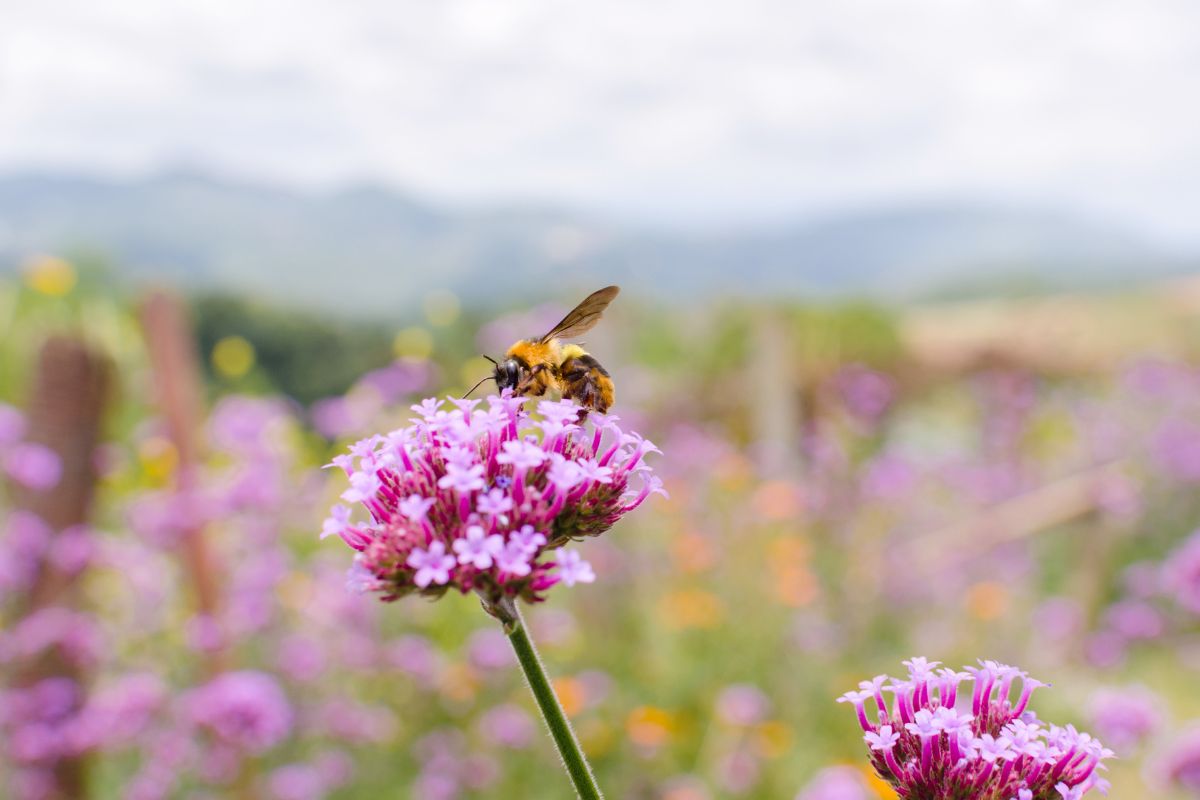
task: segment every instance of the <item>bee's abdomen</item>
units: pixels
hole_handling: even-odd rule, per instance
[[[605,413],[615,400],[615,388],[608,371],[590,354],[582,353],[567,358],[560,366],[560,377],[563,388],[563,397],[576,399],[581,405]]]

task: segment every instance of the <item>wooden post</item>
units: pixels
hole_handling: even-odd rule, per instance
[[[204,416],[203,385],[196,344],[187,311],[182,301],[176,295],[157,289],[146,296],[141,305],[140,314],[153,375],[158,406],[166,425],[167,434],[176,450],[178,458],[174,490],[184,492],[197,488],[203,452],[201,433]],[[180,556],[192,586],[197,612],[211,620],[220,620],[220,589],[215,558],[205,539],[203,527],[197,523],[187,527],[182,539]],[[213,676],[224,669],[224,654],[220,648],[210,651],[206,663],[207,672]]]
[[[752,409],[752,434],[758,470],[761,475],[794,477],[798,474],[801,443],[795,408],[795,356],[790,347],[791,340],[784,320],[773,310],[764,310],[755,323],[753,348],[749,366],[753,391],[749,392]]]
[[[42,444],[54,451],[63,466],[58,485],[43,492],[12,484],[14,507],[38,515],[56,534],[67,528],[89,521],[96,480],[94,457],[109,387],[111,369],[107,360],[75,338],[57,337],[47,340],[40,353],[28,414],[28,441]],[[77,602],[78,575],[63,572],[44,560],[22,610],[24,616],[50,606],[71,607]],[[86,675],[54,648],[17,667],[16,686],[29,687],[47,678],[67,677],[83,688]],[[60,760],[53,768],[58,798],[74,800],[87,796],[86,764],[82,758]]]

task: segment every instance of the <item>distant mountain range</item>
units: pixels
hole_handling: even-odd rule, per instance
[[[1158,278],[1197,266],[1166,256],[1133,234],[1066,214],[974,204],[929,205],[868,211],[754,232],[709,234],[647,231],[563,210],[494,207],[463,209],[437,207],[389,189],[368,186],[313,194],[182,173],[124,182],[69,175],[24,174],[0,177],[0,271],[15,269],[28,254],[39,252],[86,252],[105,256],[122,278],[167,280],[190,288],[254,292],[287,303],[380,314],[409,307],[432,288],[451,288],[472,303],[503,303],[533,293],[552,296],[551,282],[584,288],[616,282],[645,295],[670,301],[713,295],[759,297],[861,294],[903,299],[938,292],[980,290],[1032,282],[1044,288],[1110,285]]]

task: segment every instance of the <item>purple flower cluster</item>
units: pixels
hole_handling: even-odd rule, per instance
[[[1166,751],[1154,765],[1154,770],[1162,783],[1173,785],[1194,793],[1200,793],[1200,727],[1194,727],[1176,736]]]
[[[1200,614],[1200,529],[1186,540],[1165,560],[1163,577],[1166,585],[1174,594],[1180,606],[1193,613]]]
[[[977,667],[967,667],[965,672],[937,668],[940,663],[917,657],[903,663],[910,669],[907,681],[880,675],[838,699],[854,705],[876,772],[893,786],[900,797],[915,800],[1077,800],[1094,787],[1104,793],[1109,785],[1096,773],[1113,754],[1092,737],[1070,726],[1044,725],[1027,706],[1034,690],[1043,685],[1017,668],[985,660]],[[969,712],[959,707],[960,685],[973,681]],[[890,711],[884,692],[894,695]]]
[[[283,690],[272,677],[264,673],[246,670],[222,674],[204,686],[191,690],[185,702],[195,723],[211,731],[219,738],[239,749],[253,754],[268,750],[283,741],[289,734],[292,723],[292,709]]]
[[[58,484],[62,473],[62,462],[54,451],[40,443],[23,441],[27,426],[24,416],[13,407],[0,402],[0,471],[18,484],[35,491],[47,491]]]
[[[537,601],[557,582],[568,586],[594,580],[593,568],[574,551],[560,548],[568,541],[601,534],[653,492],[662,492],[661,482],[642,460],[648,452],[659,452],[648,440],[618,428],[615,417],[594,414],[581,422],[580,407],[569,401],[539,401],[537,422],[523,409],[523,398],[491,396],[483,409],[479,400],[451,400],[451,411],[434,398],[412,408],[418,413],[411,426],[360,441],[332,462],[346,472],[350,485],[341,498],[365,506],[370,520],[356,522],[348,505],[334,505],[321,536],[337,535],[358,552],[349,580],[356,589],[381,592],[388,601],[415,592],[436,597],[453,588],[495,600],[505,596]],[[629,485],[635,474],[641,477],[638,490]]]
[[[1159,730],[1164,718],[1162,703],[1158,696],[1143,686],[1128,686],[1101,690],[1094,694],[1090,702],[1089,717],[1093,729],[1107,741],[1123,753],[1131,752]]]

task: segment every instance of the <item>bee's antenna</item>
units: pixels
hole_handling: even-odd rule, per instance
[[[463,397],[464,400],[471,395],[482,383],[488,380],[495,380],[495,376],[486,376],[474,385]]]
[[[496,360],[489,356],[485,354],[482,354],[482,357],[489,361],[495,365],[498,365]]]

